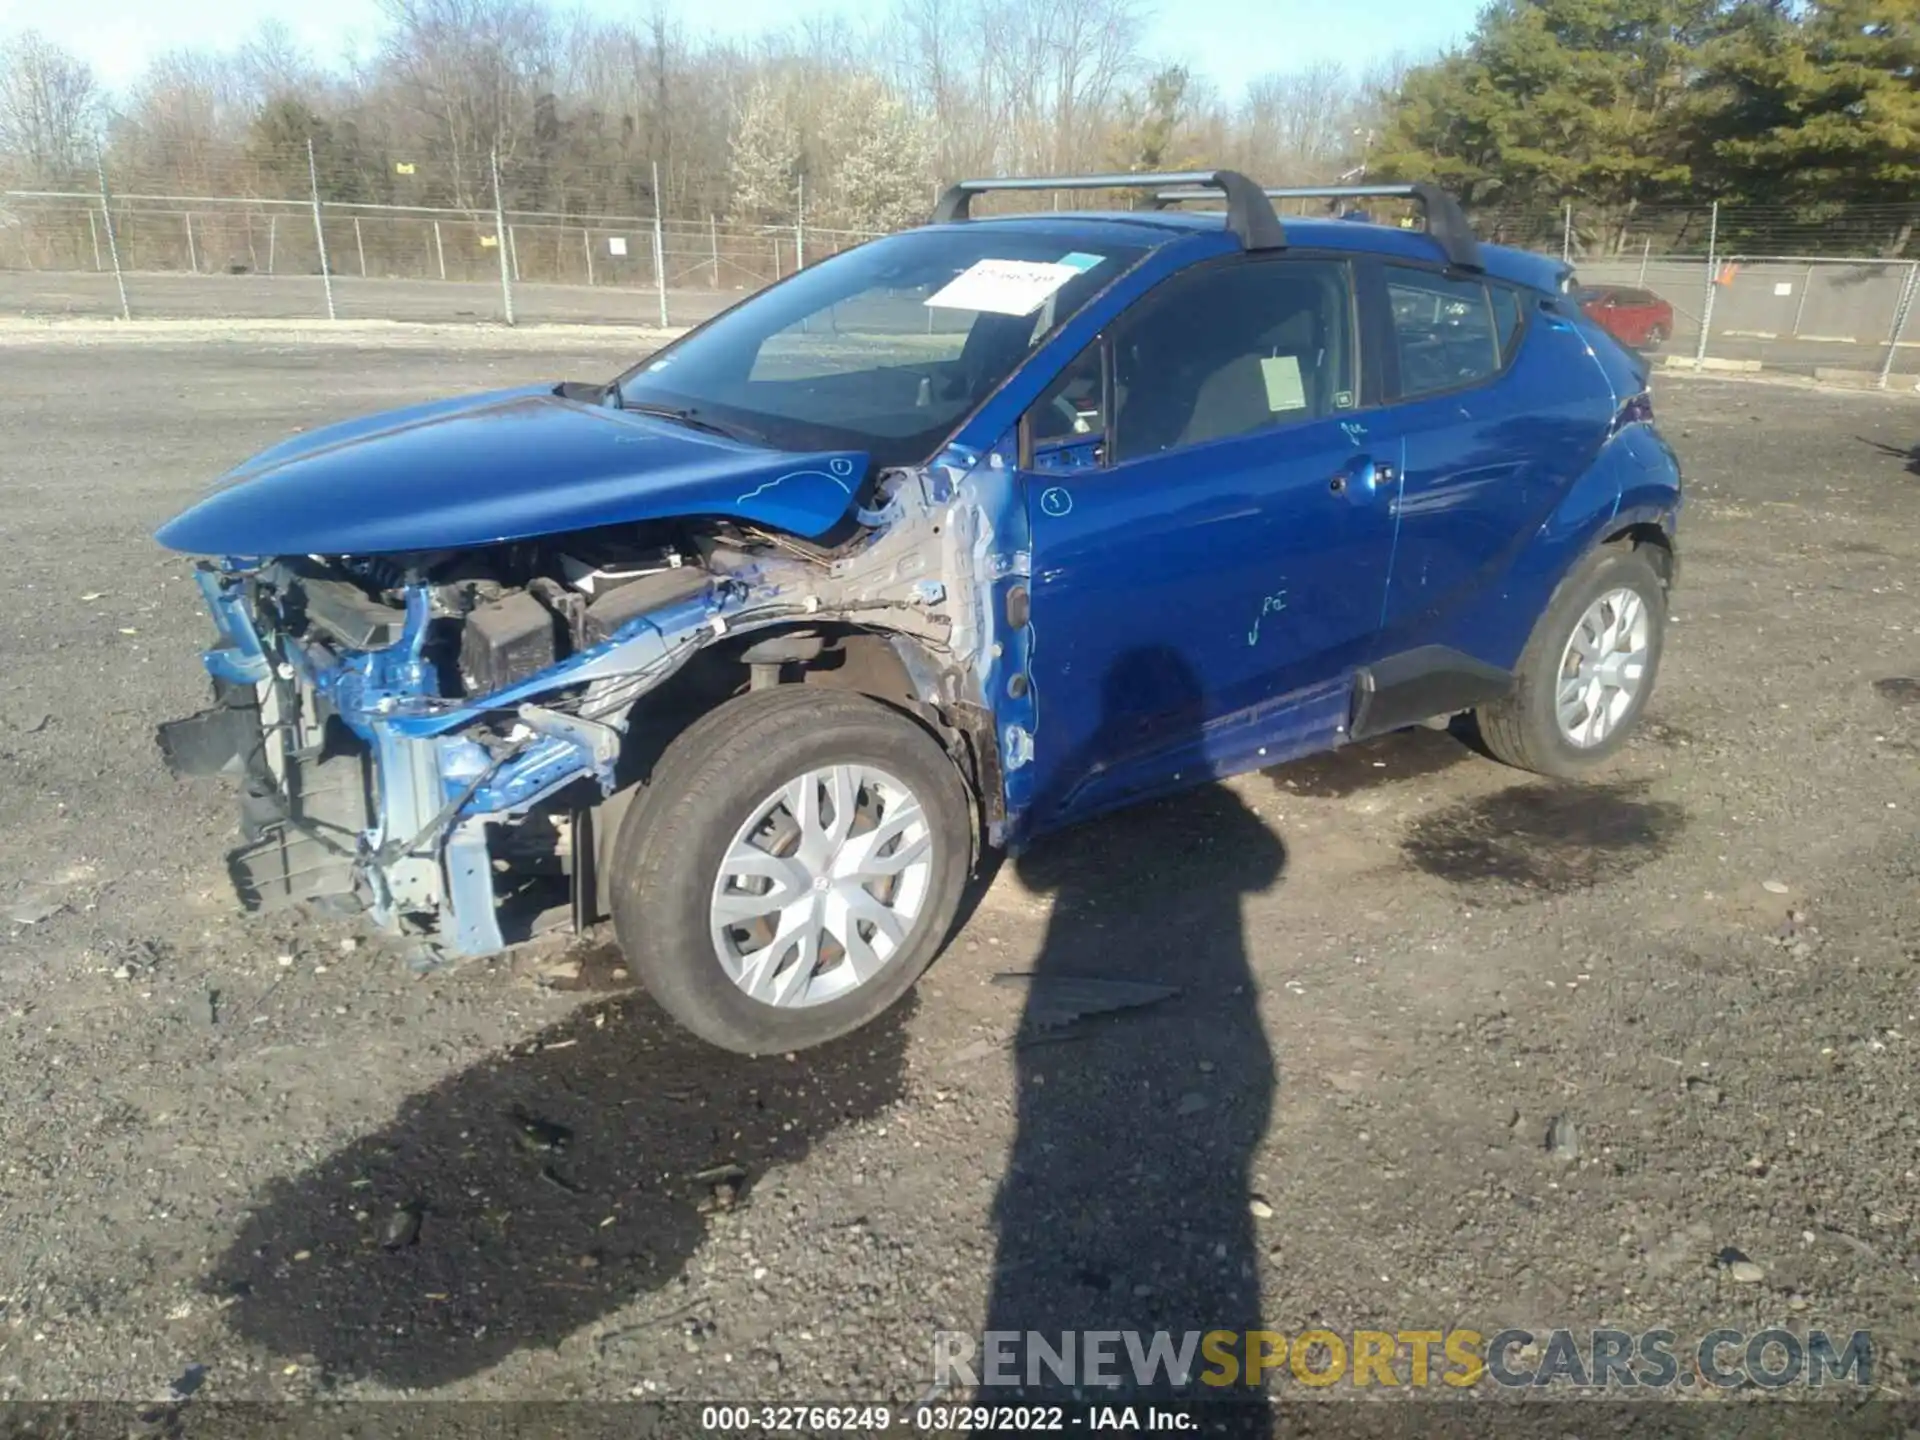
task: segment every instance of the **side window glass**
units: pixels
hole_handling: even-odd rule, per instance
[[[1386,276],[1398,348],[1402,398],[1466,387],[1492,378],[1502,366],[1500,331],[1487,285],[1480,282],[1454,279],[1434,273],[1388,266]]]
[[[1523,316],[1520,300],[1516,292],[1504,286],[1489,286],[1499,339],[1499,354],[1503,364],[1510,359],[1517,347]]]
[[[1236,262],[1175,281],[1144,298],[1114,329],[1114,412],[1110,437],[1116,462],[1351,410],[1356,406],[1350,272],[1344,262],[1279,260]]]
[[[1071,362],[1027,412],[1028,437],[1035,448],[1070,444],[1101,438],[1107,429],[1103,395],[1103,343],[1096,339]]]

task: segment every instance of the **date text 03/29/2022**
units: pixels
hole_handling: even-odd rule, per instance
[[[986,1405],[924,1403],[912,1406],[710,1405],[701,1410],[701,1429],[706,1432],[744,1434],[872,1434],[893,1430],[934,1435],[995,1433],[999,1434],[1086,1431],[1178,1433],[1199,1430],[1202,1420],[1192,1408],[1164,1404]]]

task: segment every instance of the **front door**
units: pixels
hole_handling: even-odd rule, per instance
[[[1394,533],[1399,441],[1379,447],[1361,389],[1350,266],[1340,259],[1238,257],[1172,279],[1136,304],[1040,398],[1026,420],[1026,493],[1032,533],[1031,679],[1036,707],[1028,831],[1036,831],[1197,779],[1271,763],[1335,738],[1346,713],[1347,682],[1379,628]]]

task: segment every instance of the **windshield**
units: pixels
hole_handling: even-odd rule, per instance
[[[1144,253],[1140,247],[1073,245],[1037,229],[981,226],[904,232],[835,256],[750,299],[620,380],[621,404],[668,412],[785,450],[861,449],[882,466],[924,461],[959,421],[1015,371],[1034,347]]]

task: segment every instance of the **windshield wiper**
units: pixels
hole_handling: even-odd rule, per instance
[[[624,411],[666,420],[734,440],[752,440],[765,438],[741,427],[723,425],[701,418],[695,408],[631,402],[622,397],[618,407]]]

